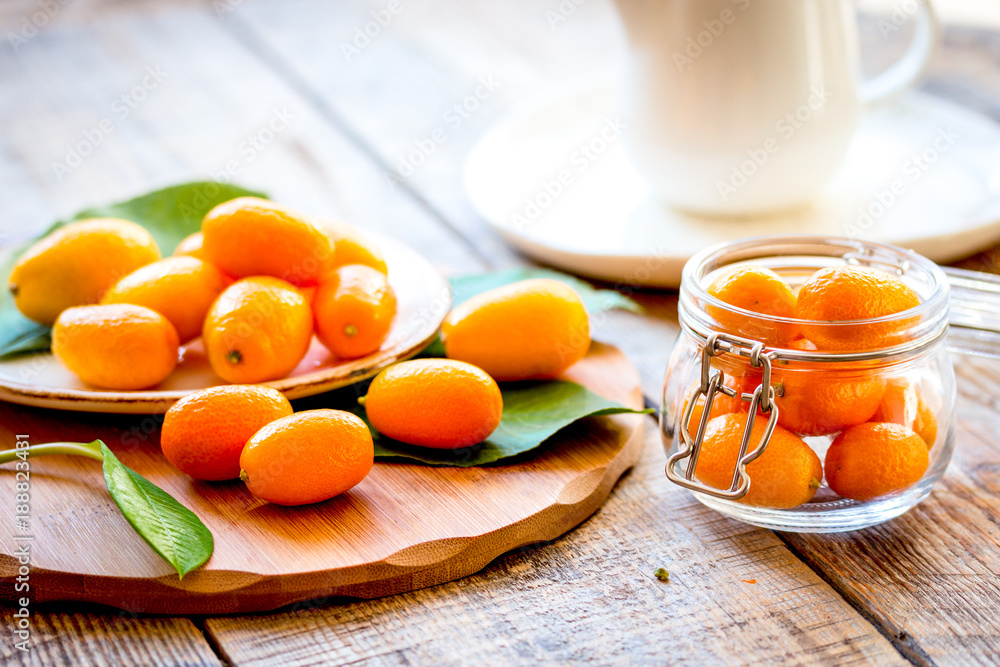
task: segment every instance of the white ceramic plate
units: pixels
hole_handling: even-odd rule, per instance
[[[610,123],[614,118],[610,87],[602,86],[561,96],[499,124],[476,145],[465,168],[465,187],[476,209],[508,242],[535,259],[572,272],[612,282],[657,287],[678,287],[683,265],[693,254],[710,245],[766,234],[809,234],[867,239],[908,247],[940,263],[955,260],[1000,240],[1000,128],[981,115],[925,94],[912,93],[896,103],[865,115],[844,165],[821,202],[793,214],[751,220],[704,218],[675,211],[651,198],[643,178],[631,165]],[[890,192],[894,182],[901,186],[900,195]],[[869,208],[870,218],[860,217]]]
[[[342,361],[330,354],[315,338],[306,356],[288,378],[266,383],[282,392],[290,399],[313,395],[348,385],[373,375],[393,362],[413,356],[433,339],[452,302],[447,280],[426,259],[410,248],[384,235],[365,232],[380,246],[389,267],[389,280],[397,296],[397,313],[387,339],[379,351],[361,359]],[[38,407],[90,412],[153,414],[164,414],[177,400],[196,390],[226,383],[213,373],[198,339],[186,346],[177,369],[164,383],[154,389],[128,392],[99,390],[86,386],[48,353],[25,355],[0,362],[0,400]]]

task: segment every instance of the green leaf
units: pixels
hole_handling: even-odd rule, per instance
[[[596,289],[588,283],[573,276],[549,269],[537,268],[515,268],[502,271],[454,277],[450,281],[455,306],[479,294],[492,289],[523,280],[539,278],[549,278],[561,281],[574,288],[580,296],[591,315],[613,309],[621,309],[642,313],[642,305],[614,290]]]
[[[220,203],[244,196],[266,197],[266,195],[234,185],[207,181],[187,183],[158,190],[127,201],[86,209],[73,216],[73,220],[97,217],[115,217],[134,221],[145,227],[154,237],[164,257],[171,254],[183,238],[199,230],[205,214]]]
[[[121,463],[100,439],[90,443],[58,442],[35,445],[25,448],[0,451],[0,465],[22,459],[26,456],[68,455],[89,457],[103,462],[104,478],[110,495],[126,519],[136,531],[155,551],[175,568],[181,576],[207,561],[214,549],[214,540],[209,530],[195,515],[164,491]]]
[[[104,459],[104,475],[109,493],[126,519],[140,536],[162,557],[175,568],[180,577],[205,563],[213,552],[214,542],[212,534],[196,515],[164,491],[120,462],[102,441],[101,449]]]
[[[10,307],[0,310],[0,359],[8,356],[49,349],[51,342],[49,327],[34,322],[21,315],[11,303]]]
[[[375,456],[379,461],[416,462],[441,466],[469,467],[492,463],[523,454],[537,448],[547,439],[570,424],[586,417],[624,413],[647,414],[649,410],[634,410],[599,396],[578,384],[566,381],[507,384],[501,388],[504,406],[500,425],[486,441],[472,447],[455,450],[438,450],[407,445],[372,431],[375,442]],[[362,411],[355,411],[364,416]]]
[[[418,358],[442,358],[446,357],[446,351],[442,339],[438,335],[422,350],[417,355]]]
[[[170,255],[182,239],[199,230],[204,215],[218,204],[243,196],[266,197],[262,194],[238,186],[209,182],[187,183],[155,191],[127,201],[87,209],[71,217],[71,221],[95,217],[114,217],[127,219],[142,225],[152,234],[164,256]],[[16,259],[31,245],[32,241],[0,252],[0,276],[3,280],[0,290],[0,359],[9,355],[48,350],[50,346],[49,329],[25,318],[17,311],[12,298],[5,286]],[[42,236],[64,225],[68,221],[57,221]]]
[[[16,309],[12,296],[6,287],[7,281],[16,259],[33,242],[25,242],[7,249],[0,249],[0,321],[0,359],[6,356],[39,350],[47,350],[51,344],[48,335],[49,328],[27,319]]]

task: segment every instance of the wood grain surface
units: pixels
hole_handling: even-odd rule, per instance
[[[70,600],[101,603],[117,607],[138,606],[148,613],[197,614],[265,611],[299,601],[325,596],[378,597],[425,587],[473,573],[510,549],[558,537],[597,510],[623,472],[634,464],[641,448],[643,419],[637,415],[599,416],[563,430],[532,456],[504,465],[466,468],[377,463],[362,484],[330,501],[294,508],[279,507],[253,497],[241,482],[202,483],[178,472],[163,457],[158,446],[160,415],[130,422],[127,418],[78,419],[77,415],[26,409],[0,402],[0,424],[13,424],[38,443],[61,439],[70,433],[86,442],[102,438],[121,461],[196,513],[215,536],[215,551],[208,562],[182,579],[126,524],[104,488],[101,466],[89,459],[74,457],[42,458],[31,462],[32,582],[35,602]],[[643,402],[637,375],[626,358],[613,347],[595,344],[587,357],[564,374],[606,398],[640,409]],[[0,554],[0,597],[15,602],[19,561],[12,555]],[[0,425],[0,443],[10,449],[16,434]]]
[[[568,538],[504,556],[484,572],[445,585],[391,598],[330,606],[331,600],[266,616],[206,619],[206,633],[224,650],[223,657],[237,665],[392,664],[736,664],[906,664],[890,644],[808,567],[789,553],[774,533],[728,519],[701,505],[688,492],[664,483],[665,455],[652,423],[639,463],[620,483],[604,506]],[[653,573],[661,566],[670,572],[669,582],[658,581]]]
[[[389,232],[424,252],[451,275],[522,262],[473,213],[460,187],[463,159],[480,133],[522,103],[609,70],[619,43],[610,0],[575,2],[400,0],[400,13],[350,62],[339,49],[387,3],[381,0],[321,3],[298,0],[159,0],[142,3],[74,0],[17,50],[0,43],[0,240],[17,238],[81,207],[237,166],[235,180],[302,208]],[[842,536],[779,536],[719,518],[662,478],[662,453],[650,427],[642,460],[591,519],[559,541],[506,555],[478,574],[442,586],[369,602],[325,600],[272,615],[199,619],[141,618],[120,622],[116,611],[47,608],[34,617],[37,644],[27,656],[1,647],[0,660],[16,664],[212,664],[209,647],[228,664],[533,664],[591,660],[600,664],[727,663],[848,664],[996,664],[1000,627],[1000,596],[996,591],[999,403],[998,363],[957,357],[960,384],[958,440],[954,464],[929,501],[884,527]],[[950,27],[922,87],[1000,120],[999,37],[992,31]],[[639,370],[646,399],[656,403],[676,326],[676,293],[631,292],[647,308],[645,314],[613,313],[595,321],[595,334],[623,349]],[[56,177],[52,165],[105,116],[115,120],[115,130],[70,174]],[[123,120],[110,106],[159,64],[169,75]],[[874,21],[864,25],[865,55],[877,68],[899,53],[898,35],[885,40]],[[239,147],[284,107],[294,116],[251,160]],[[440,126],[446,138],[408,177],[398,177],[399,160]],[[456,126],[444,117],[490,74],[501,84]],[[35,0],[0,3],[0,37],[39,10]],[[1000,252],[994,249],[969,260],[967,267],[998,271]],[[672,572],[672,582],[661,585],[650,572],[661,565]]]
[[[203,633],[191,620],[184,618],[162,618],[140,617],[145,611],[134,604],[131,609],[111,613],[80,610],[40,614],[34,618],[32,650],[26,654],[15,650],[10,642],[0,642],[0,663],[7,665],[29,665],[33,667],[64,665],[95,667],[119,667],[123,665],[165,665],[191,667],[214,667],[223,665]],[[0,615],[5,625],[13,624],[12,610],[2,608]]]
[[[969,664],[994,665],[1000,662],[1000,442],[997,438],[997,414],[1000,385],[1000,363],[958,355],[955,362],[959,389],[957,443],[951,466],[928,500],[894,521],[859,532],[835,535],[782,534],[782,539],[881,629],[910,661],[920,664]]]

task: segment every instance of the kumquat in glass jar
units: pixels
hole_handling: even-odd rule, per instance
[[[801,532],[833,532],[860,529],[896,517],[927,497],[949,463],[954,445],[955,380],[948,350],[950,309],[953,345],[957,326],[984,328],[975,311],[976,294],[997,293],[1000,283],[995,277],[942,268],[917,254],[886,245],[834,238],[764,237],[704,250],[689,261],[683,272],[679,308],[681,330],[668,368],[660,414],[662,435],[668,452],[667,477],[690,490],[706,505],[735,519],[777,530]],[[982,352],[982,342],[972,335],[973,352]]]

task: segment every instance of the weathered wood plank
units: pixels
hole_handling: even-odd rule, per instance
[[[928,500],[899,519],[859,533],[825,536],[786,534],[782,539],[881,629],[910,660],[919,664],[996,664],[1000,657],[1000,585],[996,584],[1000,565],[1000,503],[996,461],[1000,460],[1000,450],[996,438],[1000,367],[996,362],[955,356],[959,393],[955,456],[948,471]],[[1000,83],[992,74],[1000,64],[1000,52],[996,48],[996,33],[970,28],[949,28],[943,46],[932,62],[924,88],[1000,120]],[[1000,272],[1000,252],[993,247],[958,264],[966,269]]]
[[[179,473],[164,459],[159,444],[161,416],[87,415],[32,409],[0,403],[0,449],[12,449],[18,433],[35,443],[102,439],[122,462],[198,514],[215,537],[212,559],[179,582],[175,572],[130,528],[104,488],[100,464],[82,457],[49,457],[30,462],[30,559],[33,602],[76,600],[133,608],[159,614],[212,614],[261,612],[319,596],[381,597],[432,585],[475,572],[503,553],[529,543],[553,539],[572,529],[598,509],[622,474],[631,467],[642,450],[644,419],[637,415],[614,417],[562,431],[529,459],[500,466],[460,469],[378,464],[360,485],[335,500],[298,508],[280,508],[253,497],[242,482],[203,484]],[[619,349],[597,345],[566,376],[611,399],[637,409],[643,404],[637,375]],[[0,554],[0,587],[6,600],[20,597],[13,591],[21,563],[8,554]],[[314,407],[340,406],[357,395],[349,388],[346,396],[321,395],[303,400]],[[0,478],[12,484],[13,466],[7,466]],[[17,536],[12,519],[1,523]]]
[[[16,650],[9,639],[0,643],[0,663],[11,666],[38,667],[56,665],[72,665],[82,667],[118,667],[122,665],[161,665],[165,667],[217,666],[222,665],[203,633],[187,618],[139,618],[140,608],[114,614],[89,612],[85,606],[69,612],[32,613],[27,651]],[[0,612],[3,628],[13,628],[13,610],[4,607]]]
[[[156,183],[225,168],[246,136],[268,121],[270,105],[292,99],[301,118],[242,169],[245,180],[295,204],[396,230],[458,272],[481,266],[476,254],[497,265],[518,261],[481,225],[460,193],[459,167],[476,136],[522,100],[606,64],[606,4],[586,2],[566,23],[551,27],[544,15],[549,6],[405,4],[408,20],[391,24],[348,70],[336,69],[339,42],[380,3],[361,6],[344,3],[233,3],[237,11],[220,19],[235,40],[214,29],[212,4],[163,3],[141,9],[117,6],[100,14],[101,22],[73,23],[69,10],[29,44],[16,60],[2,54],[18,73],[0,80],[0,116],[6,124],[0,143],[0,207],[35,226],[88,203],[127,195]],[[218,619],[207,622],[214,637],[228,639],[223,649],[235,662],[309,662],[318,656],[341,662],[367,656],[372,662],[430,661],[438,657],[523,662],[538,657],[554,660],[605,656],[608,663],[635,655],[649,662],[702,658],[749,662],[762,656],[794,662],[899,659],[882,640],[766,533],[721,519],[665,485],[659,470],[636,488],[639,471],[626,479],[603,511],[565,541],[505,557],[485,574],[399,598],[258,619]],[[160,55],[181,72],[165,101],[139,106],[129,121],[62,183],[55,181],[51,163],[108,111],[110,104]],[[625,317],[620,336],[644,375],[646,393],[656,396],[675,325],[674,303],[657,295],[641,295],[653,318]],[[420,170],[395,188],[385,186],[385,172],[406,147],[443,123],[448,108],[470,94],[470,84],[496,70],[502,87],[448,137]],[[955,506],[995,517],[979,491],[996,488],[995,471],[986,456],[971,466],[975,502]],[[743,590],[722,563],[759,583],[746,585],[759,599],[741,611],[726,608],[723,597]],[[972,51],[985,48],[978,40],[961,66],[992,77],[990,62]],[[995,406],[977,411],[977,434],[996,432]],[[918,598],[902,589],[894,615],[910,614]],[[661,564],[674,571],[674,581],[661,587],[648,573]],[[714,556],[714,569],[682,565],[689,554]],[[245,57],[246,45],[266,45],[281,57],[261,54],[259,63]],[[872,598],[852,597],[852,588],[812,563],[862,608]],[[673,617],[686,617],[700,634],[688,642]],[[934,78],[948,84],[957,73],[940,58]],[[950,613],[967,589],[960,588],[946,600],[931,600]],[[438,224],[442,219],[471,239],[474,252]],[[937,655],[924,634],[910,656]],[[687,615],[677,612],[677,584],[689,598]],[[884,589],[893,573],[883,571],[869,586]],[[971,543],[995,565],[996,559],[973,534]],[[574,593],[569,601],[551,592],[553,582]],[[989,656],[969,640],[964,655]],[[950,571],[934,560],[925,576]],[[920,512],[952,486],[951,476]],[[770,585],[774,581],[806,582],[805,588]],[[777,626],[788,639],[768,643]],[[395,227],[389,223],[411,217],[419,223]],[[970,100],[978,87],[963,83]],[[287,66],[312,61],[305,70]],[[989,569],[977,561],[972,572]]]
[[[266,191],[276,199],[315,214],[332,216],[391,234],[425,252],[448,271],[473,271],[483,266],[469,246],[404,191],[388,187],[376,165],[298,93],[231,36],[207,6],[158,2],[137,12],[124,5],[104,8],[99,20],[61,16],[16,52],[0,48],[0,71],[11,73],[0,80],[0,117],[5,118],[5,130],[0,137],[0,174],[16,174],[16,178],[0,179],[1,230],[14,234],[41,230],[53,220],[88,205],[128,197],[157,186],[200,177],[234,181]]]
[[[877,625],[910,660],[918,664],[997,664],[1000,660],[1000,515],[1000,446],[996,438],[1000,367],[995,361],[956,356],[959,394],[956,450],[950,468],[928,500],[896,520],[864,531],[835,535],[782,535],[784,541]]]
[[[284,73],[322,113],[369,155],[396,189],[412,192],[476,247],[480,256],[493,267],[524,263],[474,212],[461,187],[465,155],[490,126],[525,102],[613,65],[606,54],[615,49],[616,34],[608,29],[615,19],[607,2],[586,3],[564,23],[551,24],[544,7],[527,4],[501,7],[479,2],[446,6],[428,1],[404,3],[370,44],[354,53],[355,28],[363,29],[386,4],[375,1],[349,3],[242,4],[221,14],[222,24],[277,71]],[[639,368],[646,396],[658,396],[677,323],[674,294],[648,292],[638,297],[650,310],[645,318],[623,313],[605,313],[595,319],[595,338],[617,342]],[[472,110],[455,110],[478,90],[484,94]],[[484,79],[499,84],[494,88],[483,84]],[[300,20],[305,11],[310,21]]]
[[[413,142],[422,139],[437,119],[434,103],[445,81],[452,85],[447,94],[460,95],[461,82],[470,87],[487,62],[506,77],[509,68],[529,69],[532,76],[519,76],[517,87],[500,88],[468,122],[480,132],[526,97],[568,81],[565,56],[573,54],[579,72],[599,72],[616,46],[613,17],[605,14],[602,27],[592,13],[579,12],[555,32],[575,32],[578,39],[566,45],[554,37],[537,40],[538,13],[527,8],[497,17],[478,7],[451,12],[444,22],[463,38],[441,39],[439,14],[422,5],[415,11],[401,12],[381,39],[375,39],[349,64],[334,51],[339,41],[298,29],[290,19],[283,20],[273,8],[255,6],[241,15],[253,38],[271,47],[272,55],[336,107],[339,122],[348,124],[385,168],[398,170]],[[887,634],[912,660],[925,661],[957,654],[970,661],[995,659],[988,642],[975,637],[995,637],[996,588],[987,578],[989,568],[972,569],[981,576],[960,577],[949,586],[933,586],[953,569],[951,549],[972,539],[941,516],[978,516],[971,535],[981,534],[982,540],[972,542],[993,557],[990,528],[998,513],[987,497],[954,492],[965,488],[959,455],[955,467],[930,501],[907,516],[884,527],[846,537],[790,536],[790,543]],[[1000,91],[994,77],[984,76],[1000,64],[1000,55],[990,46],[995,35],[965,28],[950,30],[929,71],[924,88],[1000,119]],[[435,148],[434,158],[407,178],[407,183],[457,222],[478,243],[488,248],[494,241],[474,226],[458,203],[461,161],[478,134],[467,137],[460,132]],[[668,339],[658,346],[648,323],[657,322],[664,333],[673,332],[672,312],[661,311],[640,326],[604,324],[643,369],[644,388],[651,397],[657,396],[669,344]],[[866,586],[851,584],[858,572],[870,571],[863,556],[899,541],[893,539],[896,525],[907,526],[900,535],[938,533],[927,551],[904,550],[888,561],[892,567],[872,573]],[[368,17],[354,5],[331,10],[327,25],[362,25]],[[364,85],[377,71],[384,84],[378,96],[348,96],[338,105],[339,94]],[[867,50],[880,58],[895,47],[874,32],[871,20],[865,30]],[[925,575],[924,592],[894,586],[896,571]],[[497,27],[476,46],[477,58],[459,57],[470,52],[467,34],[483,35],[477,21]],[[311,56],[323,50],[337,66],[316,68]],[[915,612],[932,596],[937,622]],[[983,613],[968,615],[955,600],[974,600]],[[505,42],[504,37],[515,32],[527,35],[523,42]],[[413,95],[415,89],[431,89],[437,94]],[[980,265],[992,266],[993,254],[979,260]],[[828,546],[839,543],[850,557]],[[404,62],[398,55],[404,48],[409,56]],[[406,120],[399,118],[400,109],[408,110]],[[292,28],[299,39],[289,39]],[[963,498],[958,507],[952,497]]]
[[[484,225],[463,194],[462,179],[465,157],[483,133],[515,109],[566,89],[612,77],[625,44],[611,0],[594,0],[584,3],[463,3],[455,6],[427,0],[391,3],[375,0],[317,5],[300,0],[284,3],[246,3],[223,15],[225,26],[306,91],[401,186],[414,192],[469,238],[490,258],[509,262],[510,250]],[[922,88],[1000,119],[1000,82],[993,76],[1000,57],[993,47],[994,33],[958,26],[945,32],[943,45],[933,58]],[[865,16],[862,24],[866,58],[878,70],[897,60],[907,40],[907,29],[885,35],[877,16]],[[304,11],[312,18],[307,25],[298,18]]]
[[[612,76],[624,44],[611,0],[591,0],[585,3],[462,3],[458,5],[423,0],[400,1],[391,12],[382,0],[317,5],[301,0],[282,3],[245,3],[222,15],[223,24],[265,60],[288,76],[396,182],[429,205],[472,242],[493,265],[518,261],[471,207],[461,185],[465,158],[484,131],[523,105],[558,91]],[[933,60],[923,88],[1000,119],[1000,78],[988,75],[1000,65],[1000,54],[991,46],[995,33],[969,28],[951,28]],[[603,317],[596,335],[621,347],[639,367],[647,397],[658,396],[676,327],[675,301],[659,293],[645,300],[659,305],[641,327],[633,317],[616,313]],[[862,22],[866,58],[875,61],[875,69],[889,65],[905,45],[905,30],[884,37],[874,16],[866,16]],[[454,108],[482,88],[484,77],[499,84],[460,114]],[[368,25],[379,16],[386,25]],[[307,11],[310,22],[299,19]]]
[[[893,647],[806,566],[790,555],[773,533],[724,518],[696,502],[689,494],[666,483],[663,475],[664,455],[652,424],[639,465],[623,479],[602,509],[577,529],[557,542],[505,555],[481,573],[448,584],[390,598],[332,606],[301,607],[273,615],[207,619],[206,630],[228,660],[239,666],[335,664],[564,664],[584,661],[599,664],[774,664],[905,664]],[[661,566],[670,571],[670,582],[659,582],[652,573]]]
[[[391,233],[430,255],[448,272],[476,271],[483,265],[465,243],[404,191],[390,190],[371,161],[295,91],[227,34],[205,6],[164,2],[140,7],[118,4],[95,9],[83,2],[70,5],[18,50],[0,48],[0,113],[5,129],[0,138],[0,240],[39,231],[56,218],[92,204],[125,197],[158,186],[199,177],[216,177],[233,163],[240,169],[234,180],[266,191],[276,198],[318,214],[330,215]],[[59,614],[48,609],[32,618],[37,644],[24,664],[219,664],[210,647],[193,623],[184,619],[120,619],[113,613]],[[67,152],[86,141],[94,144],[89,154],[69,172],[54,169],[54,162],[66,163]],[[291,116],[285,128],[262,137],[279,110]],[[132,94],[153,67],[165,71],[161,81],[149,77],[143,93]],[[4,641],[0,662],[21,661]],[[103,119],[110,120],[111,132],[100,131]],[[259,149],[248,142],[257,136]]]
[[[416,192],[498,264],[514,261],[515,255],[478,217],[462,191],[462,173],[467,153],[482,134],[503,117],[524,103],[612,68],[619,41],[613,7],[607,2],[563,3],[575,9],[568,17],[553,13],[556,3],[444,3],[415,0],[392,3],[394,13],[383,0],[318,4],[295,0],[283,3],[246,3],[223,16],[225,26],[243,39],[268,62],[311,91],[334,119],[348,130],[399,186]],[[311,16],[307,23],[299,18],[304,14]]]

